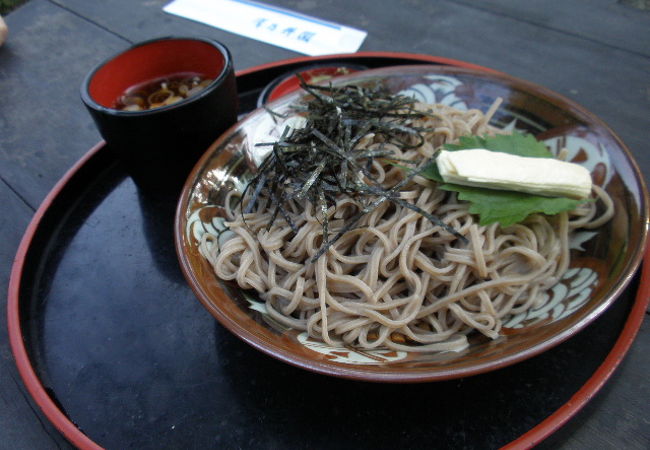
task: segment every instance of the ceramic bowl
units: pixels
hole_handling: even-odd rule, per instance
[[[549,349],[580,331],[612,304],[630,281],[640,262],[646,239],[648,218],[648,195],[640,171],[626,147],[602,121],[575,103],[542,87],[506,75],[440,66],[402,66],[361,72],[339,79],[336,83],[381,84],[393,92],[403,92],[429,103],[442,103],[461,108],[477,108],[485,111],[497,96],[505,100],[491,122],[498,127],[513,127],[533,134],[553,150],[566,146],[572,160],[589,168],[595,183],[603,186],[613,198],[617,209],[614,219],[595,232],[579,234],[573,245],[570,270],[552,291],[550,304],[509,319],[498,338],[493,340],[476,333],[469,336],[470,346],[462,352],[429,353],[399,352],[385,350],[361,351],[346,347],[333,348],[309,338],[302,332],[278,326],[267,314],[264,305],[254,292],[243,291],[234,284],[220,281],[197,249],[197,237],[219,222],[226,193],[233,189],[243,189],[259,159],[253,143],[279,135],[273,119],[265,109],[256,110],[220,137],[208,150],[194,168],[185,185],[178,206],[175,227],[176,246],[182,270],[199,300],[220,323],[252,346],[287,363],[323,374],[370,381],[411,382],[441,380],[478,374],[515,363]],[[282,114],[305,93],[299,91],[266,106]]]

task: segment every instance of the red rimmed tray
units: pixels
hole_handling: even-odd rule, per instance
[[[628,349],[642,321],[648,301],[648,264],[644,264],[644,273],[635,299],[635,282],[607,313],[576,338],[530,361],[490,374],[465,380],[422,386],[381,386],[344,382],[308,374],[272,361],[244,346],[222,329],[198,305],[177,271],[175,256],[166,245],[165,215],[175,206],[175,199],[146,198],[127,179],[101,143],[74,166],[50,193],[37,212],[22,241],[12,273],[9,291],[9,333],[19,370],[32,396],[50,419],[72,443],[82,448],[148,446],[185,444],[190,437],[203,444],[281,446],[299,442],[316,447],[337,446],[345,433],[353,437],[347,444],[360,447],[395,444],[415,446],[431,443],[430,434],[435,431],[453,447],[461,434],[477,447],[502,445],[531,446],[548,436],[578,411],[603,385]],[[365,53],[317,58],[300,58],[261,66],[237,74],[243,109],[251,109],[263,87],[278,76],[317,62],[352,62],[373,67],[399,64],[428,63],[478,67],[449,59],[392,53]],[[308,396],[343,397],[331,412],[294,404]],[[530,405],[520,410],[530,416],[521,424],[493,420],[506,418],[496,404],[517,413],[515,402]],[[439,417],[422,400],[451,400],[460,398]],[[598,343],[578,365],[570,359],[583,342]],[[522,382],[535,389],[494,392],[494,388]],[[325,424],[317,426],[319,412],[323,419],[340,420],[338,433]],[[303,428],[280,437],[274,429],[286,424]],[[574,372],[562,380],[553,374],[555,367]],[[418,404],[415,412],[400,411],[401,403]],[[378,409],[383,406],[402,415],[389,422],[391,415]],[[387,406],[373,398],[383,396]],[[352,420],[338,419],[347,412]]]

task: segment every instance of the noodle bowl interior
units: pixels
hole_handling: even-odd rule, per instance
[[[613,207],[610,197],[599,187],[594,185],[592,195],[597,201],[584,203],[574,210],[552,216],[533,214],[524,221],[504,228],[498,223],[481,226],[467,203],[458,200],[456,193],[440,189],[437,183],[419,176],[408,178],[403,168],[386,160],[372,159],[369,172],[386,190],[401,184],[399,198],[439,218],[463,238],[434,223],[410,207],[387,201],[361,216],[355,228],[346,231],[314,262],[325,240],[323,224],[326,215],[330,235],[336,235],[367,206],[352,198],[341,196],[325,211],[306,199],[292,199],[285,217],[277,212],[272,198],[262,192],[256,202],[251,203],[251,190],[230,192],[225,203],[227,225],[231,236],[225,240],[211,233],[203,234],[199,249],[221,279],[235,281],[240,288],[256,290],[272,318],[290,328],[306,331],[310,336],[333,346],[345,345],[365,349],[383,348],[421,352],[458,351],[468,347],[467,334],[475,331],[495,340],[508,318],[544,304],[549,298],[547,292],[570,267],[569,238],[576,229],[596,229],[612,217]],[[488,124],[496,105],[485,114],[478,110],[461,111],[448,106],[416,103],[413,108],[429,113],[426,118],[413,119],[412,124],[424,130],[421,142],[410,135],[402,136],[414,146],[401,148],[370,132],[356,143],[356,149],[390,150],[398,160],[415,161],[430,159],[443,144],[456,142],[463,135],[493,135],[505,132]]]

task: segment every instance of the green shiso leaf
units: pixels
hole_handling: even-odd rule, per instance
[[[547,197],[520,192],[499,190],[445,183],[435,162],[430,162],[419,175],[429,179],[441,183],[441,189],[458,193],[458,199],[470,203],[470,212],[479,216],[479,223],[484,226],[497,222],[505,227],[524,221],[530,214],[539,213],[553,215],[574,209],[580,204],[590,200],[581,200],[564,197]],[[553,156],[544,144],[536,140],[534,136],[515,133],[511,135],[483,136],[464,136],[460,138],[458,144],[446,144],[445,149],[451,151],[481,148],[489,150],[527,157],[549,158]]]
[[[487,225],[498,222],[505,227],[521,222],[532,213],[543,213],[549,215],[554,215],[564,211],[572,210],[585,201],[562,197],[552,198],[511,191],[496,190],[452,184],[442,184],[439,189],[458,192],[458,200],[467,201],[471,203],[469,211],[480,216],[480,225]]]
[[[450,151],[481,148],[493,151],[511,154],[526,157],[552,158],[553,154],[548,149],[545,144],[536,140],[533,135],[516,132],[510,135],[482,136],[462,136],[459,140],[459,144],[446,144],[445,149]]]
[[[422,176],[428,179],[441,183],[445,182],[444,181],[441,175],[435,162],[432,162],[425,166],[425,167],[421,173]]]

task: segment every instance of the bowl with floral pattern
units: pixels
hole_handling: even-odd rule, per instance
[[[224,203],[233,191],[243,191],[262,162],[256,143],[279,139],[281,131],[276,120],[307,95],[304,91],[293,93],[252,112],[213,143],[196,165],[186,182],[178,205],[175,226],[176,249],[184,275],[200,302],[223,326],[254,347],[284,362],[322,374],[360,380],[384,382],[423,382],[470,376],[501,368],[534,356],[553,347],[577,333],[603,313],[625,289],[640,264],[647,236],[648,196],[643,177],[629,150],[610,128],[593,114],[570,100],[541,86],[506,75],[462,68],[420,65],[384,68],[359,72],[336,80],[335,85],[381,86],[392,93],[410,96],[421,102],[444,104],[460,110],[478,109],[485,112],[498,97],[504,101],[490,120],[490,124],[501,129],[531,134],[554,154],[565,148],[567,159],[588,169],[594,182],[610,195],[616,208],[615,216],[600,228],[576,233],[570,238],[571,258],[568,270],[546,294],[548,298],[544,305],[507,317],[497,337],[489,338],[479,333],[469,333],[467,347],[459,351],[423,352],[382,348],[365,349],[346,345],[329,345],[301,330],[278,323],[256,291],[240,289],[235,282],[219,280],[210,264],[198,249],[203,233],[219,233],[224,226]]]

